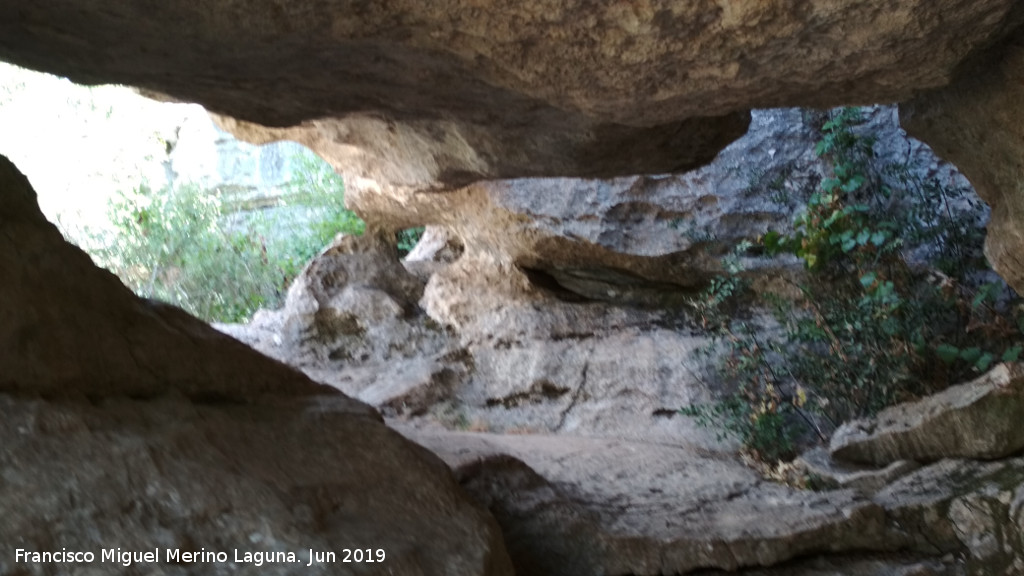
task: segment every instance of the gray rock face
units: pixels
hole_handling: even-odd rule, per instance
[[[518,573],[580,575],[629,573],[634,574],[686,573],[699,569],[732,569],[771,565],[812,553],[895,549],[884,538],[885,515],[880,507],[847,491],[818,494],[764,482],[751,470],[725,454],[708,453],[681,445],[662,445],[593,439],[541,436],[512,436],[399,430],[440,455],[454,470],[466,490],[495,513],[502,527]]]
[[[399,431],[437,453],[452,467],[461,484],[479,503],[491,509],[501,526],[518,574],[654,574],[698,572],[702,569],[739,570],[745,574],[826,576],[1013,575],[1024,569],[1022,530],[1024,515],[1024,461],[1019,458],[987,463],[949,459],[887,481],[873,497],[858,496],[854,490],[805,491],[765,482],[728,454],[704,451],[682,444],[656,444],[559,436],[502,436],[418,430],[400,427]],[[772,569],[755,569],[786,562]]]
[[[1024,459],[1014,458],[995,462],[945,460],[919,470],[894,483],[874,497],[874,501],[887,510],[890,528],[889,539],[903,542],[910,548],[931,553],[956,553],[966,555],[964,567],[967,574],[1008,576],[1024,572]]]
[[[400,298],[407,313],[378,318],[385,304],[347,312],[352,323],[347,351],[318,338],[295,338],[289,326],[307,326],[316,314],[341,314],[343,295],[357,288],[386,293],[410,292],[391,284],[400,275],[356,270],[362,262],[376,261],[381,269],[402,269],[392,253],[346,238],[349,248],[328,251],[332,256],[306,270],[291,293],[319,294],[316,299],[291,297],[283,312],[263,315],[247,329],[224,328],[270,355],[301,367],[306,373],[398,415],[422,413],[433,407],[439,420],[489,428],[670,437],[679,433],[706,438],[689,420],[670,417],[675,408],[706,398],[706,387],[696,380],[707,371],[693,353],[709,343],[704,337],[653,327],[666,313],[622,306],[632,304],[681,306],[718,267],[718,256],[733,244],[789,219],[785,205],[776,203],[755,213],[755,222],[747,223],[738,207],[747,190],[749,175],[732,173],[743,153],[775,154],[780,162],[800,162],[805,170],[816,163],[796,110],[764,121],[768,133],[803,132],[805,147],[793,141],[785,150],[771,148],[764,130],[756,133],[754,145],[730,150],[723,157],[730,168],[693,177],[699,184],[689,185],[689,177],[620,179],[609,183],[594,181],[522,181],[492,188],[475,187],[453,194],[394,198],[403,203],[405,212],[445,224],[436,228],[463,248],[456,261],[405,262],[423,281],[418,312],[411,296]],[[548,193],[549,186],[575,187],[569,196]]]
[[[7,160],[0,157],[0,320],[0,471],[0,539],[8,549],[0,557],[0,574],[120,574],[126,567],[114,562],[60,566],[15,561],[14,548],[36,551],[123,549],[137,552],[159,548],[160,563],[139,570],[163,570],[168,574],[305,574],[310,548],[341,555],[345,547],[383,549],[389,562],[358,569],[336,564],[314,567],[313,573],[511,575],[511,567],[493,518],[467,501],[442,462],[385,427],[376,411],[257,353],[177,309],[138,300],[110,274],[94,267],[85,254],[67,243],[41,215],[28,182]],[[235,563],[234,552],[294,552],[295,564],[218,563],[181,564],[165,561],[165,549],[223,551]]]
[[[754,111],[751,132],[724,150],[710,165],[689,174],[608,180],[532,179],[477,184],[449,194],[367,194],[348,188],[347,199],[360,211],[389,230],[429,223],[427,240],[401,265],[381,240],[344,239],[301,276],[284,311],[263,314],[250,327],[222,327],[261,350],[396,416],[425,415],[451,426],[480,429],[592,434],[662,441],[683,435],[709,446],[719,445],[689,419],[672,416],[677,407],[708,400],[718,386],[707,370],[708,337],[676,317],[711,277],[721,273],[721,257],[742,241],[790,225],[793,211],[817,188],[828,168],[814,153],[819,116],[795,109]],[[964,177],[918,142],[905,138],[892,107],[868,108],[861,131],[877,138],[877,164],[898,164],[917,177],[937,179],[945,187],[965,186]],[[760,290],[785,288],[786,280],[803,272],[795,261],[748,257],[746,263]],[[349,319],[348,333],[331,336],[317,329],[315,319],[329,314]],[[394,305],[384,298],[372,306],[353,307],[354,294],[403,294]]]
[[[769,228],[788,225],[796,208],[814,191],[829,168],[813,153],[823,115],[800,109],[753,110],[750,131],[725,149],[709,165],[685,174],[618,178],[606,180],[578,179],[525,179],[479,183],[449,194],[426,194],[361,186],[358,180],[348,183],[346,199],[350,207],[378,226],[397,229],[430,223],[448,228],[468,248],[500,253],[504,258],[528,267],[546,264],[554,272],[569,277],[572,266],[584,269],[589,261],[636,276],[684,284],[697,270],[715,268],[720,255],[741,239],[755,237]],[[951,165],[938,159],[924,144],[908,138],[900,127],[894,107],[864,107],[864,123],[855,131],[876,138],[874,165],[903,167],[916,178],[932,179],[949,188],[970,187],[965,178]]]
[[[839,428],[833,436],[830,449],[832,458],[884,466],[899,460],[935,461],[944,458],[991,459],[1005,457],[1024,450],[1024,369],[1020,364],[1001,364],[977,380],[950,388],[940,393],[917,402],[898,405],[884,410],[872,419],[852,421]]]
[[[669,438],[684,434],[712,445],[716,444],[687,419],[670,417],[676,407],[705,399],[706,389],[693,379],[706,371],[693,352],[708,343],[705,338],[649,326],[657,313],[630,312],[606,306],[565,303],[528,287],[502,302],[489,278],[479,277],[452,287],[471,299],[466,305],[499,308],[481,314],[480,322],[461,332],[442,327],[414,303],[424,288],[395,258],[394,250],[376,236],[342,238],[309,265],[290,290],[286,305],[281,311],[259,313],[249,326],[219,326],[221,330],[239,337],[265,353],[302,369],[306,374],[384,410],[386,414],[490,429],[547,431]]]

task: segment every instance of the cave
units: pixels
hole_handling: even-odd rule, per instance
[[[156,101],[200,103],[221,128],[254,145],[287,140],[308,147],[345,179],[345,204],[367,223],[364,234],[339,235],[301,270],[279,309],[262,311],[245,324],[211,325],[167,303],[138,296],[65,239],[42,214],[32,185],[10,159],[0,159],[0,575],[141,573],[512,574],[1023,574],[1024,561],[1024,369],[1012,347],[998,355],[945,340],[934,351],[974,370],[942,390],[917,390],[829,431],[832,439],[785,465],[765,466],[679,411],[739,385],[710,371],[708,325],[723,326],[748,358],[752,349],[728,323],[679,310],[734,289],[716,279],[736,267],[753,295],[780,291],[798,299],[810,243],[769,236],[808,197],[831,210],[835,187],[866,185],[813,149],[851,106],[865,111],[860,124],[880,127],[937,174],[965,183],[987,206],[982,259],[991,264],[990,290],[964,306],[977,309],[1024,288],[1024,7],[1013,0],[770,2],[550,2],[498,7],[470,1],[357,3],[328,0],[196,3],[41,0],[0,4],[0,60],[88,85],[122,84]],[[814,256],[866,253],[882,258],[896,230],[861,227],[825,243]],[[888,278],[854,258],[850,286],[895,311]],[[905,275],[948,291],[952,272],[909,268]],[[918,345],[880,347],[864,357],[866,372]],[[806,402],[798,385],[785,399],[773,388],[761,412]],[[832,406],[806,421],[814,432],[828,426]],[[415,249],[403,230],[427,226]],[[951,224],[975,217],[951,210],[942,205]],[[788,248],[795,256],[772,260],[769,248]],[[795,467],[815,485],[793,486]],[[864,207],[841,212],[857,223]]]

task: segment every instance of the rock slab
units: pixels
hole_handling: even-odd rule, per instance
[[[1024,449],[1024,364],[1001,364],[976,380],[952,387],[940,393],[912,403],[901,404],[882,411],[875,418],[849,422],[840,427],[833,436],[830,448],[831,454],[834,459],[884,466],[900,460],[927,462],[948,458],[994,459],[1009,456]]]
[[[484,510],[471,505],[439,459],[407,441],[376,420],[351,411],[352,402],[338,394],[245,404],[197,403],[173,393],[143,401],[120,397],[52,402],[41,399],[0,394],[0,515],[0,539],[6,548],[0,556],[0,575],[53,574],[79,575],[122,574],[129,569],[117,562],[101,562],[101,550],[158,551],[157,562],[135,564],[131,569],[168,575],[217,574],[503,575],[512,576],[499,528]],[[36,552],[70,550],[95,552],[96,562],[54,565],[14,561],[15,548]],[[225,552],[226,561],[179,563],[167,558],[167,550],[197,551]],[[370,549],[375,561],[382,550],[383,563],[342,564],[344,549]],[[290,563],[238,562],[247,552],[295,554]],[[310,551],[336,553],[336,562],[308,566]]]
[[[1002,39],[1011,29],[1015,0],[841,0],[810,5],[802,1],[738,2],[650,0],[601,4],[571,0],[521,3],[510,9],[493,9],[474,0],[452,0],[438,3],[398,0],[366,5],[339,0],[314,0],[297,4],[266,0],[216,3],[197,10],[190,0],[135,5],[111,0],[47,0],[0,4],[0,59],[68,76],[81,83],[119,83],[147,88],[245,121],[225,124],[233,133],[255,142],[287,138],[307,145],[352,175],[407,189],[449,189],[482,179],[548,176],[604,176],[681,171],[710,161],[721,148],[744,133],[748,109],[790,105],[826,107],[854,102],[894,102],[949,83],[957,67],[975,53]]]
[[[681,574],[706,569],[731,570],[772,565],[815,553],[895,550],[885,538],[885,514],[881,507],[849,491],[815,493],[766,482],[728,453],[713,453],[683,444],[671,445],[564,436],[514,436],[399,429],[437,454],[451,466],[467,492],[492,511],[501,526],[518,574],[558,574],[568,576],[602,574]]]

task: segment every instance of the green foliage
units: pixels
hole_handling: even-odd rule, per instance
[[[305,226],[310,230],[308,240],[301,235],[293,236],[297,241],[295,248],[301,251],[296,256],[304,263],[313,257],[339,233],[361,235],[365,232],[365,223],[353,212],[346,208],[344,198],[344,184],[340,175],[336,173],[330,165],[315,156],[308,155],[301,158],[298,176],[286,187],[290,193],[286,200],[289,205],[308,208],[314,214]]]
[[[720,402],[685,407],[680,410],[682,414],[695,418],[700,425],[719,428],[719,438],[735,437],[757,458],[766,461],[789,459],[794,455],[794,435],[790,420],[798,414],[805,398],[798,390],[785,390],[778,387],[773,362],[778,353],[771,343],[760,340],[756,325],[734,316],[728,305],[750,287],[739,274],[742,270],[740,256],[752,246],[749,242],[743,242],[723,262],[726,275],[716,277],[692,304],[705,331],[712,335],[713,343],[704,353],[717,358],[723,380],[737,383],[737,388]]]
[[[791,459],[794,454],[794,444],[791,432],[791,428],[786,419],[789,405],[767,402],[763,403],[757,398],[755,403],[751,400],[753,390],[745,389],[739,393],[731,395],[720,402],[708,405],[695,405],[682,408],[679,413],[695,418],[700,425],[707,427],[718,427],[722,432],[718,437],[734,436],[740,439],[745,447],[758,458],[766,462]]]
[[[831,173],[807,200],[806,209],[795,217],[791,231],[765,233],[760,242],[768,254],[789,253],[801,258],[809,272],[798,300],[771,299],[780,330],[777,338],[759,342],[752,327],[723,313],[723,307],[740,291],[736,261],[726,263],[727,275],[715,280],[693,305],[704,326],[728,345],[720,353],[719,369],[728,380],[739,384],[736,391],[717,404],[687,407],[683,412],[739,438],[749,451],[765,461],[792,456],[793,439],[810,430],[824,439],[820,424],[832,426],[850,418],[868,416],[893,403],[942,388],[989,368],[994,362],[1016,360],[1023,349],[1020,330],[1007,311],[1009,289],[1001,282],[977,285],[981,238],[972,205],[955,219],[950,205],[965,193],[913,178],[905,166],[892,171],[902,185],[895,189],[885,184],[886,178],[871,167],[872,139],[856,134],[860,111],[850,107],[833,114],[824,124],[816,152],[830,163]],[[926,262],[916,268],[907,264],[907,253],[925,249]]]
[[[425,231],[425,227],[421,226],[402,230],[396,233],[397,248],[399,257],[402,258],[408,254],[417,244]]]
[[[215,192],[189,185],[175,190],[155,191],[144,185],[131,192],[119,194],[110,205],[109,215],[116,231],[113,237],[95,239],[100,246],[93,254],[101,264],[116,272],[128,286],[142,296],[170,302],[208,321],[243,321],[259,308],[273,308],[281,305],[288,286],[304,265],[338,233],[361,234],[365,225],[356,215],[344,208],[342,181],[327,165],[307,160],[301,178],[291,184],[285,202],[270,214],[263,211],[248,215],[226,213],[223,199]]]

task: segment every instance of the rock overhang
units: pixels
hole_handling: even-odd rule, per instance
[[[718,151],[745,131],[748,109],[787,105],[827,107],[842,104],[900,101],[949,83],[962,62],[999,41],[1023,19],[1024,11],[1013,0],[800,3],[792,0],[766,2],[652,1],[597,3],[575,0],[522,3],[499,9],[468,0],[427,3],[399,0],[374,3],[328,0],[290,4],[271,1],[206,3],[166,2],[154,5],[49,0],[0,5],[0,59],[65,75],[81,83],[124,83],[192,102],[247,123],[233,125],[233,131],[255,142],[287,137],[308,145],[347,173],[413,189],[451,189],[476,180],[537,176],[597,177],[688,170],[710,161]]]

